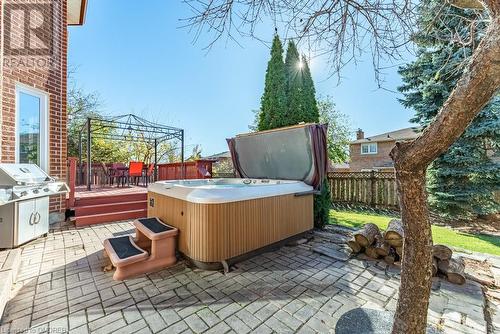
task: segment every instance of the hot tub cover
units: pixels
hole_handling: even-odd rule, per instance
[[[243,178],[263,178],[289,180],[301,180],[319,190],[327,171],[327,124],[305,124],[295,126],[239,135],[234,138],[227,139],[236,173]]]

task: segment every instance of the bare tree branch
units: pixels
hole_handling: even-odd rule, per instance
[[[224,36],[233,40],[238,36],[248,36],[261,39],[256,34],[256,26],[266,20],[272,20],[275,26],[283,27],[286,33],[285,38],[292,38],[309,46],[314,54],[327,54],[332,74],[339,74],[340,70],[351,62],[356,62],[363,53],[370,53],[375,70],[376,80],[380,80],[379,72],[381,60],[392,60],[401,59],[401,52],[410,40],[415,24],[415,2],[410,0],[295,0],[183,0],[192,10],[193,15],[185,20],[185,26],[195,31],[195,42],[203,30],[213,35],[207,49],[211,47]]]

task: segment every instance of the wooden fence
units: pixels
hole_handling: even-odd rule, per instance
[[[347,204],[369,206],[377,208],[399,209],[397,192],[395,174],[390,172],[332,172],[328,173],[332,202],[337,203],[343,203]]]

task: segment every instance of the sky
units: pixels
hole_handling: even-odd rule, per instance
[[[195,42],[195,34],[183,26],[191,13],[187,5],[178,0],[121,1],[117,0],[89,1],[84,26],[70,27],[68,62],[73,71],[73,84],[88,92],[95,92],[101,97],[103,111],[110,116],[133,113],[153,121],[185,129],[187,157],[195,144],[201,144],[202,156],[227,151],[226,139],[240,133],[248,132],[248,125],[253,122],[254,113],[259,107],[264,85],[265,72],[270,55],[269,45],[250,37],[240,38],[237,44],[231,41],[221,40],[207,52],[204,48],[210,40],[210,34],[204,34]],[[332,77],[325,59],[312,57],[310,65],[318,96],[331,96],[339,110],[348,116],[353,131],[360,127],[369,136],[410,126],[411,110],[404,109],[397,100],[396,88],[401,83],[396,64],[386,64],[384,89],[379,89],[375,80],[370,55],[366,54],[357,65],[348,65],[341,74],[342,80]],[[258,33],[271,40],[275,29],[272,25],[261,24]],[[303,49],[299,44],[300,51],[311,57],[310,50]]]

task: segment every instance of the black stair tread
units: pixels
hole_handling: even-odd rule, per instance
[[[172,227],[167,225],[163,223],[157,218],[141,218],[137,220],[144,226],[151,231],[155,233],[159,233],[168,231],[173,229]]]
[[[131,241],[129,236],[124,236],[120,237],[116,237],[108,239],[113,249],[117,255],[120,259],[124,259],[145,253],[145,251],[138,249]]]

